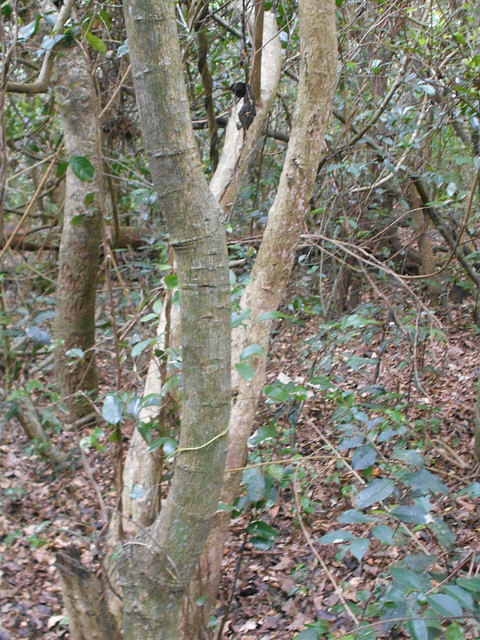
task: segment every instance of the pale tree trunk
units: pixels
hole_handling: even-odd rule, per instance
[[[72,400],[72,396],[79,391],[95,393],[97,389],[97,377],[94,346],[95,342],[95,304],[101,222],[98,200],[98,188],[95,182],[81,181],[73,172],[70,165],[67,170],[64,216],[59,255],[59,269],[56,299],[56,312],[54,338],[60,342],[56,350],[56,377],[61,390],[71,399],[73,412],[78,415],[92,411],[90,405],[83,399]],[[94,88],[86,60],[81,50],[74,46],[65,49],[62,56],[57,59],[58,76],[55,85],[55,94],[59,109],[64,135],[64,147],[66,159],[76,156],[87,157],[94,165],[96,155],[95,136],[96,128],[94,94]],[[76,358],[66,355],[70,349],[80,349],[84,355]],[[87,206],[85,202],[86,195],[95,191],[95,201]],[[95,180],[101,180],[103,176],[97,175]],[[102,173],[98,166],[96,171]]]
[[[270,11],[263,13],[263,40],[264,44],[261,56],[256,57],[261,60],[261,100],[256,103],[256,116],[247,132],[237,128],[238,113],[243,103],[242,99],[231,114],[225,133],[224,145],[221,157],[216,171],[209,186],[224,209],[232,204],[237,194],[242,180],[252,160],[255,156],[259,142],[276,95],[280,78],[282,59],[282,51],[278,33],[275,15]],[[248,18],[251,31],[255,33],[254,13],[250,4]]]
[[[190,122],[188,101],[183,79],[173,2],[129,0],[124,3],[128,40],[141,124],[153,181],[157,189],[160,206],[165,215],[177,261],[181,312],[183,376],[183,410],[180,440],[174,476],[168,497],[159,516],[148,530],[143,530],[122,548],[118,560],[124,607],[123,640],[178,639],[178,622],[182,598],[204,546],[218,502],[224,468],[230,407],[230,300],[227,247],[221,210],[208,188],[201,168]]]
[[[269,213],[267,226],[259,252],[252,271],[252,282],[247,285],[241,301],[241,309],[250,309],[250,318],[247,325],[234,331],[232,361],[237,363],[240,351],[250,344],[260,344],[267,355],[269,346],[270,320],[256,321],[261,314],[277,309],[287,285],[294,261],[297,244],[309,210],[335,83],[337,54],[334,0],[323,1],[320,6],[315,0],[299,0],[301,69],[297,100],[293,120],[293,127],[276,199]],[[232,505],[238,495],[242,472],[228,472],[244,466],[247,450],[247,440],[251,433],[259,398],[265,382],[266,357],[258,357],[256,362],[248,361],[254,366],[255,376],[249,383],[235,374],[233,386],[236,394],[232,409],[226,472],[221,498],[223,504]],[[230,514],[223,511],[217,513],[188,598],[185,603],[185,638],[198,638],[200,626],[205,625],[215,600],[220,579],[223,548],[228,532]],[[202,597],[206,599],[201,607],[196,604]]]
[[[282,58],[275,17],[272,12],[266,12],[264,17],[263,38],[265,45],[261,58],[262,66],[261,80],[262,94],[261,104],[257,106],[257,115],[245,138],[243,130],[238,130],[236,124],[238,120],[237,114],[241,106],[241,101],[230,117],[226,132],[223,150],[219,164],[210,184],[211,190],[219,202],[224,206],[235,197],[250,160],[255,151],[276,95],[280,76]],[[153,455],[147,451],[148,446],[136,428],[131,441],[125,464],[124,481],[122,500],[123,525],[125,533],[132,535],[137,531],[139,526],[149,526],[157,515],[158,501],[158,488],[160,464],[158,453]],[[157,361],[153,360],[149,367],[144,395],[155,393],[160,394],[162,384]],[[171,336],[170,345],[178,346],[179,342],[175,337],[179,334],[176,308],[172,310],[169,332]],[[147,421],[157,417],[159,412],[152,408],[141,413],[140,420]],[[143,496],[139,498],[139,491],[132,493],[134,486],[141,489]],[[163,324],[158,331],[164,331]]]

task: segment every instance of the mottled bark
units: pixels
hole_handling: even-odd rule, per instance
[[[55,340],[60,341],[56,353],[56,377],[61,390],[68,396],[72,403],[72,408],[77,415],[92,411],[86,400],[72,398],[78,392],[95,393],[97,389],[97,377],[94,352],[95,334],[94,318],[101,220],[97,199],[88,206],[84,202],[88,193],[99,192],[95,182],[81,181],[73,172],[69,165],[67,172],[64,216],[59,255],[59,269],[56,299]],[[93,97],[94,90],[86,61],[81,51],[75,47],[64,49],[64,55],[58,58],[58,74],[55,91],[64,133],[64,149],[67,160],[74,156],[85,156],[95,165],[95,107]],[[84,357],[72,358],[65,354],[73,348],[82,350]],[[101,175],[95,179],[102,179]]]
[[[165,216],[177,262],[181,311],[183,373],[183,411],[180,441],[174,476],[168,497],[159,516],[148,530],[142,531],[122,548],[117,562],[124,599],[123,635],[125,640],[178,639],[178,622],[183,593],[190,580],[204,545],[217,506],[225,460],[230,402],[230,299],[227,250],[222,212],[205,182],[194,140],[182,70],[173,2],[129,0],[124,3],[126,25],[142,131],[153,180],[157,190],[161,209]]]

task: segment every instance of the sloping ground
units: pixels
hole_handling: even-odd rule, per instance
[[[369,320],[324,326],[322,317],[306,313],[301,324],[280,323],[273,343],[268,381],[273,386],[280,375],[281,385],[297,387],[297,395],[284,402],[264,403],[259,413],[257,438],[253,440],[247,476],[269,478],[262,498],[252,510],[242,512],[232,523],[232,534],[225,553],[225,575],[219,600],[218,621],[228,612],[224,627],[225,638],[289,640],[308,623],[325,620],[329,631],[339,638],[353,627],[351,617],[342,607],[342,597],[359,622],[364,618],[362,611],[376,599],[367,593],[384,588],[386,569],[408,553],[433,553],[446,571],[471,577],[478,569],[480,518],[478,502],[469,495],[458,496],[458,491],[479,479],[473,452],[474,385],[479,358],[475,331],[469,323],[470,308],[459,306],[443,329],[449,340],[445,343],[437,325],[425,314],[407,319],[402,311],[368,307],[350,316]],[[1,442],[0,519],[1,545],[0,640],[68,638],[55,566],[54,550],[71,545],[79,546],[84,562],[95,562],[104,554],[100,544],[106,527],[97,496],[104,495],[103,510],[114,506],[112,463],[115,453],[111,443],[105,452],[90,451],[84,460],[76,453],[65,470],[55,469],[35,455],[19,426],[11,420]],[[421,451],[426,465],[449,488],[447,493],[432,496],[432,513],[444,519],[457,538],[449,551],[428,528],[407,525],[400,542],[387,545],[374,538],[361,560],[350,553],[341,554],[338,545],[318,543],[320,536],[342,528],[365,538],[371,529],[371,524],[338,525],[340,514],[354,507],[367,478],[385,478],[390,471],[396,439],[387,440],[377,446],[377,459],[371,470],[351,468],[354,449],[342,447],[339,408],[351,396],[353,405],[373,419],[381,415],[406,430],[401,437],[409,450]],[[56,439],[67,449],[92,430],[86,427],[79,433],[66,431]],[[462,622],[465,638],[479,635],[471,621]],[[377,627],[377,637],[406,637]],[[401,328],[394,323],[398,315],[403,316]],[[397,499],[408,503],[408,494]]]

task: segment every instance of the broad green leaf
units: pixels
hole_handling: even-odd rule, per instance
[[[93,202],[96,194],[93,192],[87,193],[84,199],[84,203],[86,207],[90,206]]]
[[[155,339],[148,339],[143,341],[136,343],[132,349],[131,354],[133,358],[134,358],[140,355],[146,349],[151,345],[153,340]]]
[[[423,458],[418,451],[410,449],[406,449],[401,445],[397,445],[392,453],[392,458],[417,466],[422,466],[424,462]]]
[[[480,577],[474,578],[468,579],[458,578],[456,582],[460,586],[464,589],[467,589],[468,591],[472,591],[476,593],[480,593]]]
[[[173,289],[177,287],[178,285],[178,275],[176,274],[169,274],[164,277],[164,282],[168,289]]]
[[[131,491],[130,490],[129,497],[133,500],[142,500],[145,498],[146,492],[144,488],[140,485],[134,484]]]
[[[438,477],[425,469],[420,469],[412,473],[407,473],[401,478],[403,482],[410,485],[415,489],[421,491],[425,494],[429,492],[434,493],[439,493],[443,494],[448,492],[448,488],[442,483]]]
[[[357,538],[351,542],[348,546],[350,552],[360,563],[369,547],[369,540],[365,538]]]
[[[457,600],[461,606],[473,612],[474,602],[472,597],[469,592],[463,589],[457,585],[444,585],[443,589],[446,593]]]
[[[342,513],[338,519],[340,523],[344,524],[367,523],[372,522],[376,519],[371,516],[367,516],[360,511],[354,509],[350,509]]]
[[[408,629],[413,639],[414,640],[429,640],[428,628],[427,627],[425,621],[420,618],[416,618],[407,622]]]
[[[401,506],[392,510],[391,513],[397,517],[404,522],[415,524],[426,524],[428,514],[426,514],[423,510],[416,506],[409,506]]]
[[[375,449],[369,444],[365,444],[358,447],[354,452],[352,458],[352,465],[355,470],[361,470],[366,469],[370,467],[375,463],[377,456]]]
[[[371,534],[378,540],[387,544],[391,544],[393,539],[394,534],[393,530],[389,527],[385,525],[378,525],[371,530]]]
[[[94,35],[90,32],[88,32],[85,36],[86,39],[95,51],[98,51],[104,54],[107,52],[107,48],[105,44],[101,39]]]
[[[455,542],[456,538],[455,534],[450,528],[441,518],[435,517],[429,524],[430,529],[437,539],[442,546],[447,548],[452,546]]]
[[[269,424],[261,426],[248,440],[249,445],[254,446],[269,439],[274,439],[278,437],[278,433],[274,423],[269,423]]]
[[[228,505],[224,503],[221,501],[220,500],[217,506],[217,511],[222,512],[230,512],[234,510],[235,509],[234,505]]]
[[[264,536],[268,538],[276,538],[280,535],[278,530],[267,523],[263,521],[254,521],[248,525],[247,530],[249,534],[260,536]]]
[[[391,567],[390,572],[394,578],[401,586],[413,589],[422,592],[428,590],[429,582],[420,574],[414,571],[397,567]]]
[[[254,378],[255,372],[251,365],[246,362],[240,362],[235,365],[235,367],[241,377],[246,381],[250,381]]]
[[[337,530],[324,535],[317,541],[321,544],[331,544],[345,542],[350,541],[355,539],[354,535],[348,531]]]
[[[290,399],[290,395],[286,389],[277,385],[267,385],[264,389],[265,395],[272,401],[281,403],[286,402]]]
[[[93,180],[94,172],[95,171],[94,167],[88,158],[84,156],[71,156],[69,159],[69,163],[72,170],[75,175],[79,180],[88,182]]]
[[[122,419],[122,411],[120,403],[117,397],[112,395],[108,395],[105,399],[102,411],[102,415],[105,420],[110,424],[115,425],[119,423]]]
[[[357,508],[360,509],[366,508],[375,503],[380,502],[390,496],[395,490],[395,485],[393,481],[389,479],[376,479],[367,485],[367,487],[360,492],[357,499]]]
[[[312,385],[318,386],[321,390],[327,390],[333,388],[334,386],[333,384],[328,377],[324,376],[317,376],[315,377],[314,377],[309,380],[309,384]]]
[[[449,616],[453,616],[457,617],[462,615],[462,608],[458,602],[452,597],[448,595],[440,594],[432,594],[426,597],[432,608],[439,613],[447,617]]]
[[[247,495],[250,502],[257,502],[264,497],[265,483],[265,479],[260,469],[256,468],[244,470],[242,477],[243,482],[247,489]]]
[[[256,322],[264,321],[269,320],[286,319],[291,318],[291,316],[275,310],[273,311],[268,311],[259,315],[256,320]]]
[[[448,626],[446,630],[445,635],[446,640],[464,640],[465,637],[462,629],[459,623],[455,622]]]
[[[475,498],[479,498],[480,496],[480,483],[478,482],[474,482],[458,493],[463,494],[467,494]]]
[[[68,350],[65,355],[72,358],[83,358],[85,354],[83,350],[79,348],[75,348]]]
[[[250,309],[247,309],[241,312],[242,313],[233,312],[231,318],[231,327],[234,328],[243,325],[243,324],[245,320],[249,319],[251,311]]]
[[[244,349],[243,350],[240,355],[240,360],[246,360],[250,357],[254,355],[258,355],[261,356],[265,355],[264,351],[261,345],[255,344],[253,344],[248,346]]]
[[[314,623],[306,624],[306,629],[302,630],[299,634],[294,637],[294,640],[317,640],[326,636],[328,632],[329,625],[327,621],[323,620],[319,620]]]

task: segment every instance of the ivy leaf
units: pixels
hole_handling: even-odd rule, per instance
[[[367,485],[367,487],[360,492],[357,499],[357,508],[362,509],[368,507],[377,502],[384,500],[392,494],[395,489],[395,485],[393,481],[389,479],[376,479]]]
[[[69,163],[72,170],[76,177],[80,180],[84,182],[86,181],[89,182],[93,180],[94,171],[95,171],[94,167],[88,158],[84,156],[71,156],[69,159]]]

